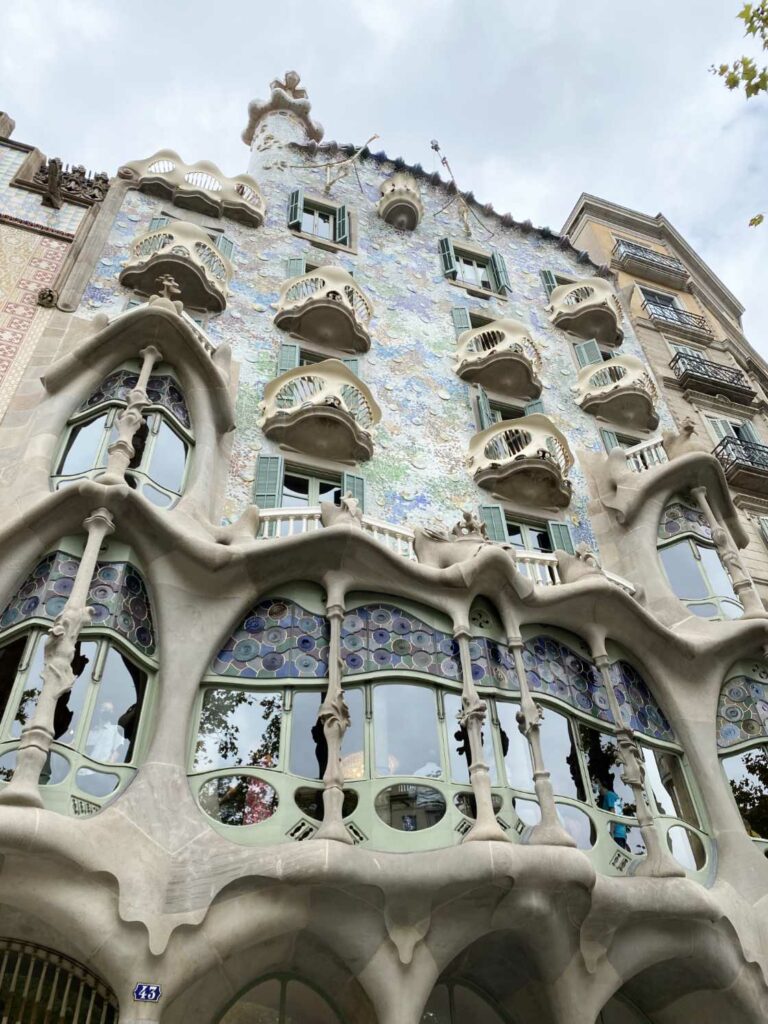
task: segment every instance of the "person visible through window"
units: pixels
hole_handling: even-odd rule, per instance
[[[603,780],[598,780],[597,786],[599,797],[599,804],[602,809],[614,814],[621,815],[623,811],[623,802],[618,794]],[[610,823],[610,833],[616,845],[626,850],[630,849],[627,842],[627,827],[624,823],[615,821]]]

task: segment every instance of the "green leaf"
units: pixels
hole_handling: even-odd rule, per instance
[[[752,217],[749,222],[749,227],[755,227],[759,226],[763,223],[764,219],[764,214],[760,213]]]

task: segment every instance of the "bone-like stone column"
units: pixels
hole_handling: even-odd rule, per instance
[[[149,403],[146,389],[150,375],[156,363],[162,360],[162,353],[155,346],[149,345],[140,351],[143,361],[136,387],[129,393],[126,407],[119,415],[116,422],[119,438],[108,446],[108,460],[105,472],[98,477],[100,483],[118,484],[125,482],[125,473],[135,453],[132,441],[143,422],[143,411]]]
[[[313,838],[318,839],[329,839],[349,844],[353,841],[343,823],[343,775],[341,755],[342,740],[350,723],[350,713],[344,697],[342,686],[341,625],[344,613],[343,592],[339,586],[331,583],[328,588],[327,615],[330,627],[328,670],[328,685],[325,698],[319,710],[318,719],[322,725],[327,746],[327,763],[323,778],[323,822]]]
[[[730,533],[716,515],[709,502],[706,487],[702,485],[691,488],[691,493],[695,498],[712,531],[712,538],[719,555],[731,578],[734,591],[744,608],[746,617],[763,616],[767,614],[757,591],[730,536]]]
[[[684,869],[672,856],[662,841],[646,797],[644,788],[645,772],[642,756],[631,730],[626,727],[615,692],[608,658],[602,643],[592,642],[592,656],[601,674],[611,712],[615,723],[619,759],[622,765],[622,779],[632,790],[636,807],[636,815],[646,849],[646,856],[637,866],[633,874],[640,876],[667,877],[680,877],[685,875]]]
[[[551,845],[575,847],[577,843],[563,827],[557,815],[550,775],[546,768],[541,745],[540,726],[543,714],[540,708],[533,698],[529,687],[522,653],[523,644],[520,636],[508,638],[508,648],[512,653],[520,688],[520,710],[517,715],[519,730],[528,741],[533,769],[534,788],[540,808],[541,820],[532,830],[528,841],[532,845]]]
[[[463,842],[482,840],[511,841],[497,821],[493,808],[489,769],[483,758],[482,741],[482,730],[487,718],[487,705],[479,696],[473,681],[470,651],[470,633],[468,627],[462,624],[454,628],[454,635],[459,647],[463,686],[462,693],[462,709],[459,715],[460,724],[466,731],[469,743],[470,757],[469,775],[476,806],[476,822],[464,837]]]
[[[70,689],[75,679],[71,665],[79,633],[91,620],[91,610],[86,604],[88,592],[103,539],[114,531],[113,517],[105,508],[98,508],[83,522],[87,535],[87,541],[68,601],[51,626],[45,648],[41,688],[32,722],[23,729],[18,751],[17,763],[12,779],[0,795],[0,803],[42,807],[42,801],[39,790],[39,778],[52,744],[54,733],[54,714],[58,698]]]

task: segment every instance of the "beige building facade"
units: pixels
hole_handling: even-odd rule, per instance
[[[66,244],[55,265],[15,240],[0,253],[0,328],[15,333],[0,435],[0,1012],[2,1024],[602,1024],[759,1024],[768,1006],[768,630],[761,540],[764,365],[739,332],[740,305],[667,224],[583,196],[561,236],[498,212],[436,173],[370,149],[328,142],[297,74],[290,71],[247,109],[248,169],[230,178],[214,164],[165,150],[127,162],[111,178],[70,168],[11,138],[12,122],[1,114],[0,236]]]

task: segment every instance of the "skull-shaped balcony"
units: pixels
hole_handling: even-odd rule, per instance
[[[346,462],[367,461],[373,454],[371,430],[380,419],[382,413],[366,385],[340,360],[330,359],[294,369],[273,380],[266,385],[259,424],[266,436],[282,446],[307,454]]]
[[[623,339],[620,308],[612,287],[609,282],[601,278],[592,278],[557,286],[552,292],[550,298],[551,319],[555,326],[585,339],[594,339],[604,345],[617,346]]]
[[[224,175],[213,163],[202,161],[188,165],[173,150],[161,150],[148,159],[131,162],[120,168],[119,177],[132,180],[140,191],[170,200],[178,207],[193,210],[212,217],[227,217],[254,227],[258,227],[264,222],[265,204],[256,182],[250,175],[244,174],[231,178]]]
[[[586,366],[580,372],[576,383],[577,402],[584,412],[603,417],[622,426],[648,430],[655,429],[659,420],[655,407],[658,396],[656,387],[646,368],[640,360],[632,356],[619,356],[599,364]]]
[[[388,223],[401,230],[414,230],[418,225],[423,215],[423,206],[415,179],[410,175],[399,170],[390,178],[384,181],[380,186],[381,198],[378,205],[379,216]]]
[[[469,382],[480,384],[506,397],[532,399],[538,398],[542,390],[539,374],[541,363],[540,354],[525,325],[510,319],[499,319],[481,327],[462,332],[458,340],[457,361],[455,371],[459,377]]]
[[[182,221],[171,221],[165,225],[140,237],[134,242],[130,257],[120,275],[120,283],[144,295],[149,295],[158,292],[158,279],[166,275],[173,277],[180,291],[173,294],[187,306],[196,309],[219,312],[225,309],[232,264],[215,246],[208,234],[196,225]]]
[[[274,320],[276,326],[301,338],[343,352],[360,353],[368,351],[370,344],[369,324],[373,311],[372,305],[349,273],[339,267],[323,266],[301,276],[287,280],[282,285],[278,303],[278,311]]]
[[[514,420],[503,420],[474,435],[470,443],[469,466],[478,485],[502,498],[537,507],[566,507],[570,501],[572,488],[567,475],[574,461],[566,439],[546,415],[535,413]]]

